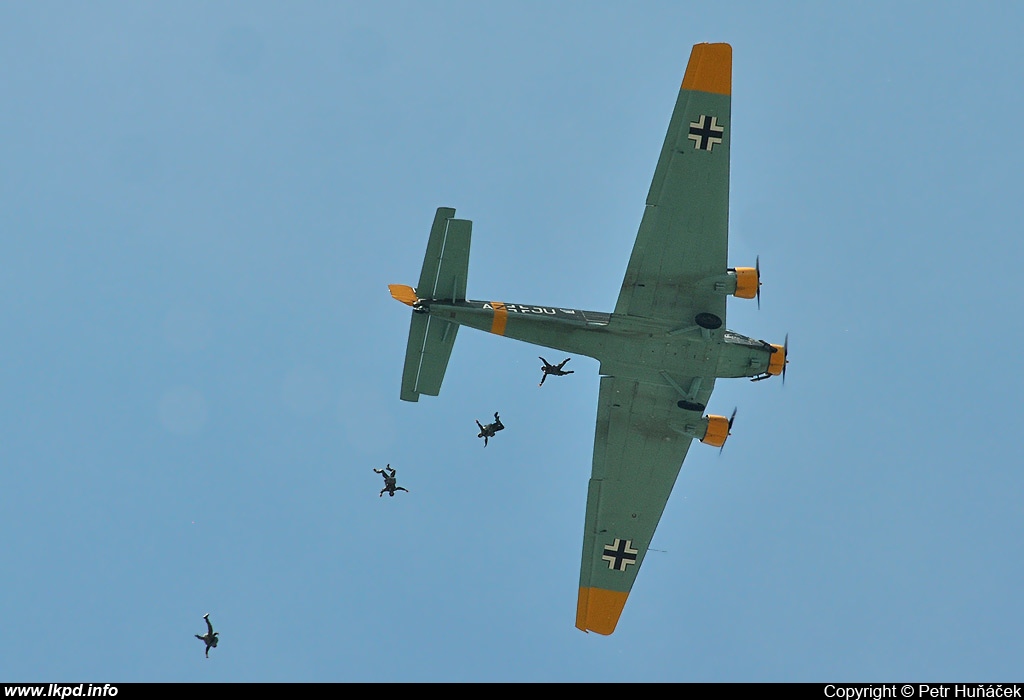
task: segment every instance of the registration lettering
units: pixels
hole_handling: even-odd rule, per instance
[[[567,315],[576,316],[579,312],[575,310],[549,307],[533,306],[514,304],[509,303],[504,305],[504,310],[514,313],[523,314],[552,315],[550,316]],[[485,301],[482,305],[482,309],[489,310],[494,310],[493,304]]]

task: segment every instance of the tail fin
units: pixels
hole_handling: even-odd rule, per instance
[[[407,286],[389,285],[392,297],[412,306],[418,299],[444,301],[465,301],[472,222],[468,220],[454,219],[455,209],[441,207],[437,210],[430,234],[418,285],[414,291]],[[413,312],[411,320],[401,387],[401,400],[418,401],[420,393],[434,396],[438,396],[458,329],[458,325],[424,313]]]

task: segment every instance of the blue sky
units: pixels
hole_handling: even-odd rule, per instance
[[[9,681],[1003,681],[1020,679],[1023,481],[1019,457],[1022,319],[1017,267],[1021,256],[1024,55],[1018,43],[1024,8],[1014,3],[686,3],[2,2],[0,10],[0,323],[0,419],[1,679]],[[610,311],[614,305],[691,45],[708,40],[734,45],[730,265],[762,264],[762,304],[730,300],[729,327],[791,348],[787,383],[719,380],[709,411],[739,415],[725,451],[693,445],[615,635],[584,634],[573,627],[599,377],[596,360],[573,358],[574,374],[538,385],[541,348],[466,329],[459,334],[441,395],[412,405],[397,399],[410,311],[388,297],[387,283],[415,284],[435,207],[450,206],[474,222],[469,297]],[[378,468],[390,462],[408,492],[380,499]],[[483,449],[475,424],[497,410],[508,428]],[[223,640],[206,660],[198,634],[208,611]]]

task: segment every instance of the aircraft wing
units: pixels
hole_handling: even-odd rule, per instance
[[[685,326],[700,313],[713,313],[725,323],[726,295],[716,288],[727,276],[729,164],[732,50],[728,44],[698,44],[693,48],[653,178],[643,216],[612,319],[616,316],[643,317]],[[714,375],[659,381],[655,371],[639,377],[627,361],[601,378],[591,480],[588,490],[576,625],[580,630],[612,634],[655,532],[703,412],[679,408],[680,387],[700,387],[694,402],[706,406],[714,384]]]
[[[592,471],[588,490],[576,625],[581,630],[609,634],[613,632],[640,567],[648,550],[692,439],[684,430],[687,423],[698,424],[702,417],[701,411],[685,411],[676,407],[676,395],[673,388],[629,378],[607,376],[601,377]],[[705,401],[713,386],[708,386],[700,394]]]
[[[715,279],[727,274],[728,214],[732,50],[729,44],[698,44],[693,47],[646,202],[646,206],[615,309],[615,314],[688,322],[701,312],[714,313],[725,322],[726,296],[714,290]]]

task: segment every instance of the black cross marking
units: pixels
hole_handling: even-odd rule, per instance
[[[722,143],[722,138],[724,134],[724,127],[718,124],[716,116],[701,115],[698,121],[690,123],[689,133],[688,138],[694,141],[695,149],[711,151],[714,144]]]
[[[607,561],[611,570],[625,571],[628,564],[635,564],[639,550],[632,548],[632,540],[622,540],[617,537],[611,545],[605,545],[602,558]]]

